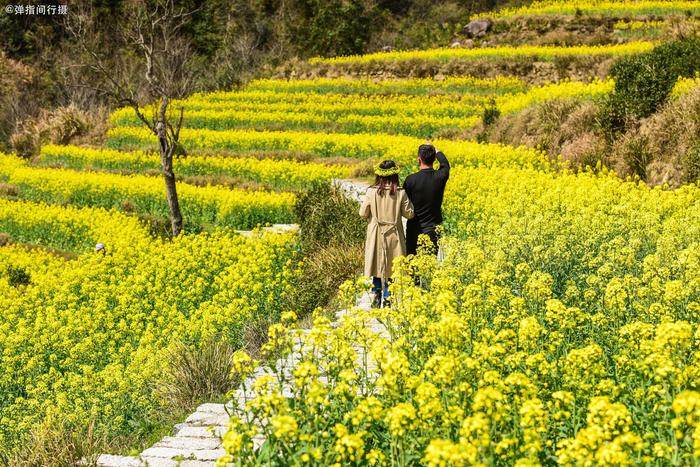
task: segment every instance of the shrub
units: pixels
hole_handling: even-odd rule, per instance
[[[611,74],[615,81],[615,89],[603,106],[599,120],[601,126],[611,137],[628,127],[630,121],[634,121],[651,115],[665,102],[679,77],[692,77],[700,68],[700,38],[670,42],[656,47],[650,52],[621,59],[611,68]]]
[[[30,273],[23,268],[18,266],[13,265],[9,265],[6,269],[6,275],[10,286],[15,287],[24,286],[29,285],[31,281],[31,277]]]
[[[498,108],[495,103],[495,100],[492,99],[488,106],[484,108],[482,116],[482,122],[485,127],[489,127],[490,126],[497,121],[501,114],[500,110]]]
[[[363,265],[363,247],[367,222],[358,215],[359,207],[357,202],[345,196],[339,189],[328,184],[317,184],[299,197],[296,207],[296,214],[300,224],[300,244],[305,259],[302,280],[296,284],[291,294],[291,308],[301,316],[312,311],[317,307],[327,305],[333,298],[339,285],[345,280],[359,273]]]
[[[296,284],[291,294],[292,298],[293,309],[298,311],[300,315],[307,315],[318,307],[324,307],[330,304],[335,297],[339,286],[346,280],[361,275],[364,262],[364,248],[359,245],[341,245],[335,244],[316,250],[305,260],[303,279]]]
[[[308,252],[332,245],[361,245],[364,241],[366,223],[358,214],[359,206],[356,201],[347,198],[341,190],[329,184],[320,183],[313,185],[310,189],[300,196],[295,207],[295,214],[300,224],[302,249]]]
[[[346,55],[362,53],[370,37],[372,20],[374,9],[372,2],[362,2],[342,0],[293,0],[294,10],[298,14],[290,19],[287,24],[297,43],[300,52],[325,56]]]
[[[637,176],[642,180],[647,181],[647,167],[654,159],[650,146],[650,142],[648,138],[633,132],[630,132],[623,136],[616,144],[613,148],[613,152],[618,156],[618,163],[617,172],[623,176]]]
[[[682,160],[685,177],[687,182],[694,183],[700,180],[700,140],[698,140],[687,152]]]

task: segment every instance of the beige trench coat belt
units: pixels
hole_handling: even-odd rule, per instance
[[[389,248],[387,240],[388,240],[388,234],[394,232],[398,234],[395,223],[377,220],[377,223],[379,227],[379,233],[381,234],[383,243],[383,264],[384,264],[382,281],[387,281],[386,275],[386,271],[388,270],[388,257],[387,252]]]

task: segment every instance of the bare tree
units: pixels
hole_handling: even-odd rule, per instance
[[[178,198],[175,173],[173,167],[173,157],[181,146],[179,141],[184,115],[184,107],[180,106],[172,116],[169,108],[173,100],[186,96],[193,89],[195,72],[189,64],[193,55],[190,46],[181,31],[193,13],[177,6],[174,0],[131,0],[126,5],[126,15],[123,19],[122,35],[125,42],[138,54],[143,74],[143,80],[132,80],[119,76],[117,69],[122,62],[116,57],[106,55],[99,48],[100,41],[94,39],[100,33],[90,1],[83,9],[75,9],[67,19],[66,27],[74,36],[83,53],[84,62],[79,65],[87,68],[93,75],[99,77],[99,85],[81,85],[115,100],[118,104],[132,107],[137,118],[158,138],[162,172],[165,182],[172,234],[176,237],[182,231],[183,221]],[[151,116],[146,116],[140,103],[143,98],[156,103]]]

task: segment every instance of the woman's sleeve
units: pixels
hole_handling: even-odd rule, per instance
[[[365,196],[361,205],[359,212],[360,216],[364,218],[369,218],[371,215],[371,207],[369,199],[370,199],[370,195],[369,191],[368,191]]]
[[[402,190],[401,209],[401,215],[408,219],[412,219],[414,216],[414,209],[413,205],[408,196],[405,190]]]

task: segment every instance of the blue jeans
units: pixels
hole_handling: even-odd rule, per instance
[[[372,278],[373,282],[372,292],[376,294],[376,293],[380,293],[383,288],[383,296],[384,298],[388,298],[390,294],[388,289],[389,285],[389,281],[387,281],[384,285],[384,287],[382,287],[382,278],[378,277],[374,277]]]

